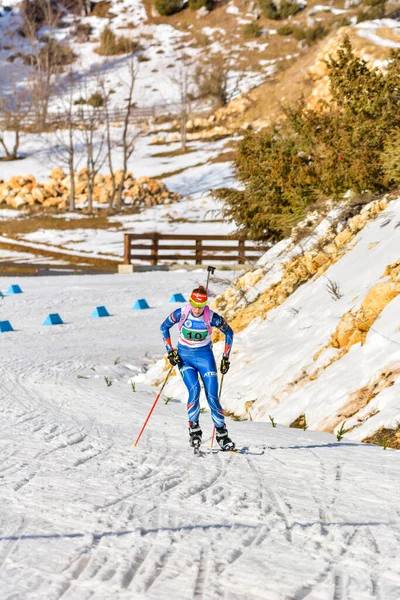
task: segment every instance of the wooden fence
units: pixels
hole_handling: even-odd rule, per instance
[[[148,261],[155,265],[164,261],[183,262],[193,261],[197,264],[201,264],[205,261],[228,261],[241,264],[258,260],[266,249],[257,245],[253,241],[235,236],[211,235],[186,235],[164,234],[156,232],[138,234],[124,234],[124,264],[129,264],[133,261]]]
[[[170,114],[171,115],[175,114],[180,107],[176,104],[171,103],[163,106],[139,107],[135,107],[131,109],[129,121],[131,123],[139,122],[162,115]],[[59,111],[57,112],[49,112],[46,117],[46,127],[62,127],[67,125],[67,118],[64,112]],[[40,123],[40,116],[32,110],[20,116],[19,127],[26,128],[31,128]],[[127,109],[116,107],[109,110],[109,120],[113,123],[120,123],[124,121]],[[74,128],[83,125],[91,118],[77,111],[71,117]],[[106,114],[104,108],[99,107],[95,112],[99,124],[104,124],[106,121]],[[0,124],[5,122],[5,118],[0,114]]]

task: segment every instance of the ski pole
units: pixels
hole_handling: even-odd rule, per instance
[[[216,267],[210,266],[207,267],[208,276],[207,274],[206,290],[208,293],[208,289],[210,274],[212,274],[213,275],[215,271]]]
[[[224,374],[222,374],[220,385],[220,387],[218,397],[218,401],[220,402],[221,395],[222,391],[222,387],[224,378]],[[211,448],[212,448],[214,443],[216,428],[215,424],[213,427],[210,449]]]
[[[171,373],[174,367],[172,366],[168,372],[166,377],[158,394],[151,408],[142,428],[137,438],[135,444],[134,442],[133,447],[136,447],[143,432],[147,424],[156,405],[166,384]]]

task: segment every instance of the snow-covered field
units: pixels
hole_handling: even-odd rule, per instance
[[[156,395],[156,389],[138,384],[134,392],[128,380],[164,353],[158,325],[170,310],[169,297],[174,292],[187,293],[204,278],[204,271],[128,275],[25,278],[19,281],[0,278],[2,292],[12,283],[21,283],[24,295],[6,296],[0,304],[0,320],[9,319],[17,331],[0,334],[0,412],[0,587],[2,600],[116,600],[120,599],[331,600],[397,600],[400,596],[400,512],[398,506],[400,471],[399,452],[342,440],[339,444],[335,436],[288,429],[261,422],[228,422],[229,431],[239,446],[249,446],[248,454],[211,454],[195,458],[188,446],[185,405],[175,399],[165,404],[169,391],[168,385],[136,450],[131,446]],[[52,327],[41,326],[48,312],[59,312],[67,325]],[[113,317],[96,320],[89,317],[94,307],[105,304]],[[130,310],[135,298],[146,297],[153,309],[139,312]],[[204,414],[201,421],[208,440],[211,429],[209,414]],[[239,367],[234,357],[227,383]],[[236,379],[238,393],[247,384]],[[107,387],[104,376],[113,383]]]

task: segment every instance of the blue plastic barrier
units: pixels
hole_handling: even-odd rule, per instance
[[[48,326],[63,324],[63,322],[61,318],[58,313],[53,313],[55,314],[49,314],[43,323],[43,325]]]
[[[8,294],[6,295],[19,294],[23,293],[19,285],[15,284],[14,284],[10,286],[6,293]]]
[[[150,307],[147,302],[146,299],[138,299],[132,308],[132,310],[138,310],[149,309]]]
[[[182,293],[175,293],[177,294],[173,294],[170,299],[169,302],[173,303],[177,302],[178,303],[186,302],[186,300],[183,295]]]
[[[9,321],[0,321],[0,333],[9,332],[15,331],[14,330]]]
[[[95,318],[108,317],[110,316],[105,306],[99,306],[94,309],[91,315],[91,318]]]

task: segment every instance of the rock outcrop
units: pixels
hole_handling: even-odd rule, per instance
[[[236,332],[241,331],[256,317],[266,318],[268,311],[282,304],[301,284],[315,276],[318,277],[325,273],[330,266],[339,260],[350,246],[354,237],[368,222],[374,218],[387,207],[387,200],[383,198],[367,205],[362,212],[349,219],[345,228],[336,235],[331,227],[323,238],[318,239],[312,248],[306,251],[299,250],[295,255],[282,265],[282,275],[279,281],[269,286],[250,303],[246,302],[246,293],[265,276],[268,271],[268,263],[263,267],[258,267],[254,270],[243,275],[229,288],[215,300],[215,309],[226,316]],[[220,339],[220,335],[216,335],[216,340]]]

